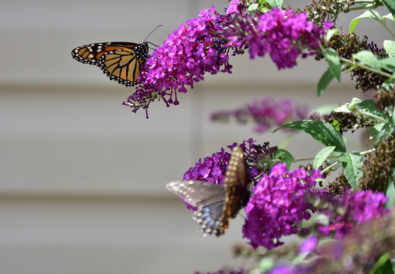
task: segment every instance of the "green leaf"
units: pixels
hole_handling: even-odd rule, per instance
[[[312,120],[302,120],[300,121],[292,122],[284,125],[274,130],[275,131],[280,130],[278,129],[284,128],[295,129],[300,130],[308,134],[318,141],[322,143],[327,146],[334,146],[336,147],[335,151],[341,152],[345,152],[346,150],[344,141],[340,133],[336,131],[334,127],[328,123],[320,121]]]
[[[337,147],[333,146],[328,146],[319,151],[315,157],[313,163],[313,167],[314,169],[318,169],[330,155],[335,149]]]
[[[375,119],[383,121],[383,120],[387,121],[388,120],[388,116],[386,114],[375,107],[374,102],[373,100],[365,100],[361,102],[356,104],[358,107],[359,112],[363,115],[365,115]]]
[[[356,97],[353,97],[350,104],[350,108],[351,107],[357,106],[356,105],[361,103],[362,101],[362,100]]]
[[[352,189],[356,189],[358,185],[358,182],[363,175],[363,171],[361,169],[363,165],[363,156],[358,153],[343,153],[340,158],[341,160],[344,171],[344,174]]]
[[[377,18],[380,18],[380,14],[377,11],[373,10],[366,10],[364,13],[359,16],[355,18],[350,22],[349,31],[352,34],[354,31],[360,20],[361,19],[365,18],[369,18],[377,20]]]
[[[395,72],[395,57],[387,57],[385,58],[384,58],[379,61],[380,65],[380,67],[385,69],[393,73]]]
[[[393,267],[392,269],[391,257],[388,253],[384,253],[373,266],[370,272],[368,273],[373,274],[394,274]]]
[[[286,162],[287,168],[288,169],[289,169],[291,165],[294,161],[295,159],[292,155],[291,153],[284,149],[278,149],[274,152],[273,159],[276,160],[277,160],[281,162],[281,163]]]
[[[248,7],[247,12],[252,15],[253,15],[258,8],[259,5],[257,3],[253,3],[255,4],[252,4]]]
[[[386,203],[385,202],[385,207],[390,209],[394,206],[395,202],[395,168],[393,168],[392,171],[392,177],[390,178],[386,192],[386,196],[388,199]]]
[[[393,125],[392,121],[388,121],[388,122],[376,124],[373,128],[370,135],[370,138],[376,137],[375,146],[376,146],[387,136],[391,134],[394,129],[394,125]]]
[[[386,124],[384,121],[383,123],[379,123],[373,126],[370,136],[370,139],[372,139],[372,138],[377,136],[381,130],[382,131],[385,128]]]
[[[384,40],[383,44],[384,48],[386,51],[388,55],[389,56],[391,57],[395,57],[395,41],[389,40]]]
[[[277,8],[282,9],[283,4],[283,0],[267,0],[267,3],[273,8]]]
[[[391,13],[394,17],[395,15],[395,1],[393,0],[382,0],[382,1],[387,8]]]
[[[334,49],[330,48],[328,49],[324,49],[323,52],[322,52],[327,61],[329,65],[329,69],[332,75],[340,82],[341,69],[341,65],[340,58]]]
[[[380,70],[380,65],[379,61],[375,55],[370,51],[366,50],[364,50],[354,54],[353,53],[353,58],[359,60],[359,61],[362,65],[366,65],[369,66],[374,69],[379,70]]]
[[[329,84],[333,79],[334,77],[331,72],[329,68],[328,68],[324,74],[321,77],[317,85],[317,95],[320,96],[322,95]]]
[[[384,21],[385,23],[386,20],[395,21],[395,17],[390,13],[385,15],[382,17],[383,22]]]
[[[334,28],[330,29],[329,29],[326,34],[325,41],[328,42],[330,41],[333,36],[339,32],[338,29]]]

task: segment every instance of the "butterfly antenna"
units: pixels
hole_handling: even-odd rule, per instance
[[[162,26],[163,25],[159,25],[157,26],[147,35],[143,41],[144,43],[146,41],[151,34],[155,32],[158,28]]]

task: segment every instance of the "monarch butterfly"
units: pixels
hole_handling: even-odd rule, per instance
[[[131,86],[137,83],[137,80],[141,73],[141,70],[148,56],[149,47],[148,46],[148,42],[144,42],[140,44],[128,42],[109,42],[105,43],[95,43],[82,46],[73,49],[71,53],[73,58],[80,62],[98,66],[111,80],[117,81],[121,84],[127,86]]]
[[[201,181],[178,181],[167,183],[167,189],[180,196],[190,205],[197,207],[197,209],[194,213],[193,218],[200,226],[204,234],[213,234],[217,236],[224,234],[228,227],[230,218],[234,218],[240,209],[245,205],[248,200],[249,194],[247,180],[247,172],[246,163],[243,151],[240,146],[236,146],[232,151],[231,157],[227,168],[224,185],[215,184]]]
[[[98,66],[111,80],[117,81],[121,84],[127,86],[132,86],[136,84],[142,71],[142,67],[145,63],[146,59],[148,58],[149,48],[148,44],[156,45],[150,42],[146,42],[146,39],[157,29],[163,25],[159,25],[151,31],[145,38],[143,43],[121,42],[112,42],[94,43],[78,47],[72,50],[71,54],[73,58],[80,62]]]

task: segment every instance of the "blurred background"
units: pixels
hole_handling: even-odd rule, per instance
[[[316,85],[320,76],[326,69],[326,64],[309,59],[301,61],[298,67],[291,70],[278,71],[268,58],[250,61],[247,56],[231,57],[234,73],[210,76],[186,94],[180,96],[180,106],[167,108],[162,102],[152,103],[148,120],[142,110],[136,114],[120,104],[133,91],[107,79],[97,67],[84,65],[72,59],[70,53],[74,47],[94,42],[121,41],[142,42],[145,36],[159,24],[163,25],[148,39],[158,45],[184,21],[197,15],[202,8],[209,8],[213,3],[220,12],[226,5],[226,1],[188,0],[143,1],[133,0],[0,0],[0,235],[0,274],[113,273],[191,273],[195,271],[214,271],[226,265],[238,265],[232,258],[232,244],[245,242],[241,235],[242,217],[231,222],[229,231],[221,238],[202,237],[191,216],[176,196],[166,191],[165,184],[170,181],[180,179],[188,168],[194,165],[197,160],[219,150],[223,146],[252,137],[261,142],[270,141],[272,145],[278,145],[285,136],[280,133],[254,134],[251,126],[239,126],[232,124],[215,124],[209,121],[210,112],[240,107],[255,98],[270,96],[274,98],[290,98],[311,109],[323,104],[338,104],[350,101],[352,97],[362,95],[352,90],[354,85],[344,74],[342,85],[333,82],[321,98],[316,98]],[[322,147],[307,136],[297,135],[288,148],[296,158],[312,157]],[[367,34],[381,45],[385,35],[377,22],[361,21],[356,33]],[[357,12],[340,19],[341,24],[347,29],[347,23]],[[302,6],[306,1],[290,1]]]

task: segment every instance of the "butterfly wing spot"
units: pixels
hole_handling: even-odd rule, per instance
[[[224,201],[219,201],[219,202],[211,204],[207,206],[199,206],[197,210],[194,213],[193,218],[199,225],[202,232],[207,235],[211,235],[213,234],[217,236],[221,235],[225,232],[220,225],[221,224],[220,219],[222,214],[222,210]]]

